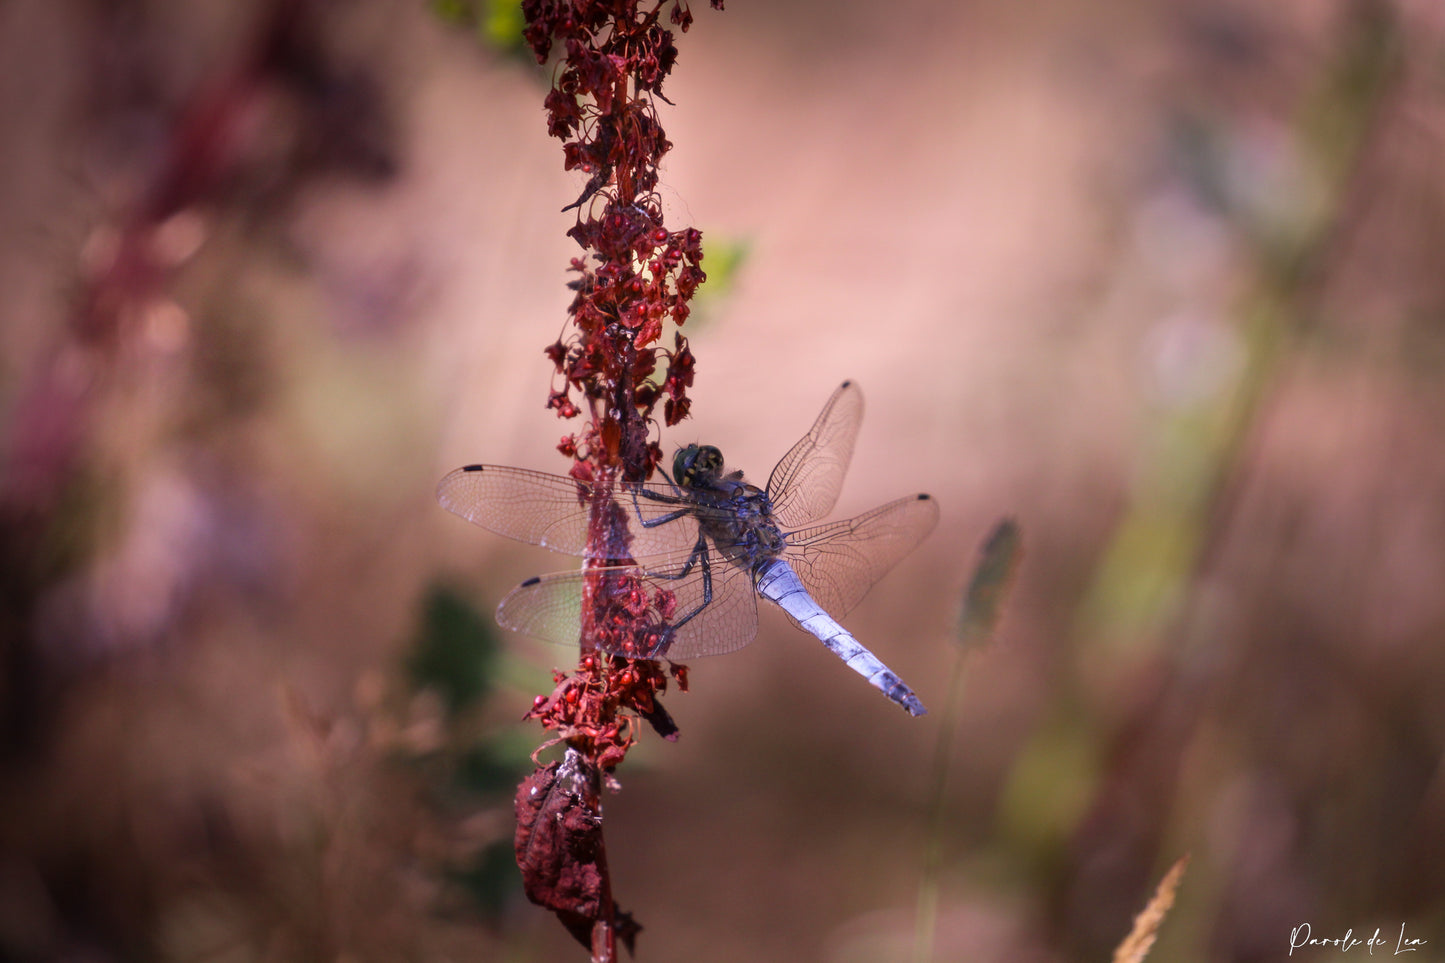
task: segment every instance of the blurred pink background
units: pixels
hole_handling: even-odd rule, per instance
[[[663,447],[703,439],[761,480],[843,378],[861,382],[869,408],[837,518],[917,490],[941,500],[941,526],[845,622],[937,710],[948,702],[958,600],[993,521],[1017,517],[1027,552],[993,644],[968,654],[945,791],[933,960],[1106,960],[1171,862],[1193,857],[1152,959],[1183,961],[1283,960],[1294,928],[1445,940],[1445,647],[1445,275],[1442,271],[1445,14],[1417,1],[732,3],[720,14],[698,3],[660,114],[672,143],[661,185],[670,225],[701,228],[711,277],[687,332],[698,360],[692,419],[663,434]],[[568,652],[492,630],[491,609],[519,579],[574,563],[470,527],[434,504],[436,479],[476,460],[564,472],[543,349],[563,328],[577,175],[566,174],[540,110],[548,74],[505,41],[506,3],[296,0],[252,4],[15,0],[0,7],[0,451],[4,555],[0,743],[0,956],[16,960],[585,959],[550,915],[525,903],[510,865],[511,791],[542,734],[517,720]],[[692,692],[667,697],[681,741],[642,740],[609,800],[607,838],[618,898],[643,924],[638,961],[909,959],[942,715],[908,720],[776,612],[764,612],[759,640],[739,654],[692,665]]]

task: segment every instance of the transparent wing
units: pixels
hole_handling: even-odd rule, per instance
[[[767,490],[775,518],[785,527],[800,527],[825,516],[836,503],[851,459],[857,434],[863,414],[863,400],[861,391],[854,382],[846,381],[834,392],[810,430],[775,466],[768,481]]]
[[[734,651],[754,640],[757,629],[756,599],[748,572],[725,561],[719,565],[714,552],[711,570],[711,601],[704,604],[707,593],[703,569],[698,564],[682,578],[673,577],[686,561],[686,556],[675,556],[667,569],[620,566],[544,575],[523,582],[503,600],[497,611],[498,622],[507,628],[563,645],[578,644],[584,600],[596,607],[600,649],[613,654],[685,660]]]
[[[816,526],[789,533],[784,554],[817,602],[835,618],[840,618],[855,606],[880,578],[929,534],[939,520],[937,502],[927,495],[919,494],[894,501],[851,519]]]
[[[647,484],[631,486],[612,496],[570,477],[504,466],[472,465],[449,472],[438,484],[437,499],[445,509],[500,535],[568,554],[604,558],[646,557],[690,550],[697,540],[697,522],[686,509],[686,504],[669,487]],[[595,513],[612,538],[588,551],[588,531]]]
[[[548,574],[528,579],[515,588],[501,602],[496,613],[497,622],[505,628],[560,645],[577,645],[580,638],[582,605],[585,572],[580,571]]]
[[[758,624],[757,604],[751,576],[746,570],[718,558],[714,552],[711,568],[711,601],[704,606],[705,586],[701,572],[696,569],[681,581],[655,580],[651,583],[657,588],[675,592],[677,599],[676,621],[702,606],[696,615],[678,628],[665,656],[673,660],[685,660],[728,653],[746,646],[756,638]]]

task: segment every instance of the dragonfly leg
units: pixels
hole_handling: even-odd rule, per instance
[[[670,504],[685,504],[684,499],[680,496],[673,498],[654,492],[632,488],[632,496],[638,523],[644,528],[650,529],[676,520],[689,514],[689,509],[683,508],[651,520],[644,519],[640,508],[639,495],[650,500]]]
[[[700,613],[712,602],[713,591],[710,555],[701,536],[693,554],[684,568],[674,575],[657,577],[670,580],[675,580],[686,576],[696,561],[701,563],[704,593],[701,602],[693,609],[685,615],[672,621],[671,628],[675,631]]]
[[[656,470],[661,476],[672,488],[677,497],[682,497],[683,493],[681,488],[672,478],[665,469],[659,465]]]
[[[701,561],[706,572],[709,566],[707,544],[703,536],[700,533],[698,539],[685,564],[675,572],[667,573],[648,571],[648,576],[654,579],[666,581],[676,581],[687,577],[695,566]]]
[[[695,566],[700,564],[702,572],[703,590],[703,597],[699,604],[684,615],[669,622],[666,628],[661,641],[650,654],[654,658],[664,657],[678,629],[698,615],[713,601],[713,588],[710,556],[705,538],[699,533],[699,538],[688,560],[681,569],[671,574],[649,573],[652,578],[665,581],[676,581],[687,577]]]

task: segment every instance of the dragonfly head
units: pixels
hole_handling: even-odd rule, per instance
[[[678,485],[684,488],[692,487],[702,475],[721,472],[723,465],[723,457],[721,451],[714,446],[692,444],[678,450],[674,460],[673,475]]]

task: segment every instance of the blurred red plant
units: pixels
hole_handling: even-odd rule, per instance
[[[149,377],[148,364],[187,343],[186,329],[204,326],[208,319],[192,319],[175,301],[175,277],[206,241],[212,224],[226,214],[277,202],[321,174],[344,173],[368,182],[385,181],[397,171],[392,127],[376,80],[326,50],[327,5],[320,0],[270,0],[256,6],[249,36],[237,44],[234,56],[218,60],[174,105],[139,96],[125,108],[166,117],[164,139],[134,194],[95,228],[85,246],[70,314],[19,376],[0,434],[0,646],[0,759],[32,755],[42,748],[64,690],[78,674],[80,661],[61,659],[35,641],[34,624],[44,603],[73,571],[92,565],[91,522],[75,517],[86,489],[104,490],[109,498],[122,487],[96,463],[96,446],[106,415],[128,379]],[[316,134],[315,141],[298,134],[288,146],[288,166],[257,195],[266,161],[258,135],[276,116],[290,112],[299,118],[297,129]],[[122,23],[144,23],[149,15],[101,4],[94,11],[107,50],[123,49],[127,42],[112,36]],[[149,81],[118,77],[105,57],[92,66],[99,104],[124,96],[113,89],[149,89]],[[115,121],[103,110],[94,125],[101,128]],[[59,538],[72,527],[86,536]]]
[[[681,331],[675,332],[671,349],[662,346],[664,323],[685,324],[692,296],[703,281],[701,234],[696,228],[667,229],[656,191],[659,161],[671,147],[657,118],[655,101],[678,56],[673,33],[662,19],[686,32],[693,19],[685,0],[644,4],[630,0],[524,0],[525,39],[541,64],[559,47],[562,55],[545,101],[549,134],[564,141],[564,167],[591,175],[581,195],[563,210],[579,209],[578,221],[568,233],[588,253],[572,260],[571,330],[545,350],[562,381],[546,402],[563,418],[574,418],[585,404],[589,418],[582,430],[562,437],[557,449],[573,460],[571,475],[601,491],[648,478],[663,456],[650,434],[659,401],[668,426],[687,416],[695,360]],[[645,632],[647,615],[620,595],[612,579],[598,579],[584,596],[580,663],[573,675],[557,674],[554,692],[537,698],[529,714],[568,746],[562,761],[540,768],[521,783],[516,798],[516,853],[529,899],[552,910],[596,960],[615,960],[618,937],[630,948],[640,927],[613,900],[602,834],[601,789],[634,741],[638,717],[666,738],[675,739],[677,729],[657,698],[669,679],[658,663],[603,656],[598,643],[603,634]],[[589,522],[589,546],[614,545],[613,531],[624,524],[610,499],[597,502]],[[628,558],[590,557],[589,568],[628,563]],[[671,674],[685,691],[685,667],[671,666]]]

